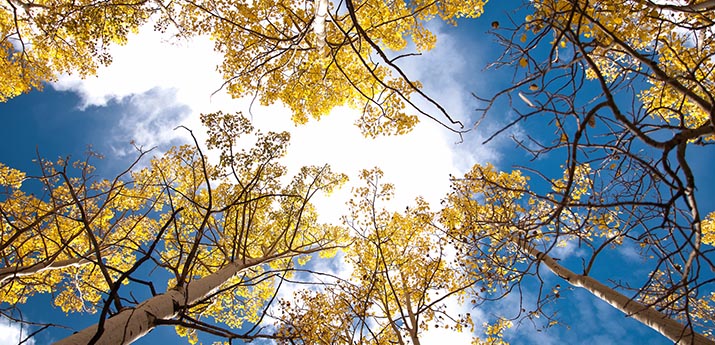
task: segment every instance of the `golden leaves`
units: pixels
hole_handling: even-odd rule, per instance
[[[520,201],[528,190],[527,184],[528,178],[517,170],[507,173],[498,171],[490,164],[476,165],[462,178],[453,178],[452,191],[443,202],[444,206],[440,213],[440,220],[450,241],[457,249],[457,259],[463,272],[482,285],[481,293],[489,294],[507,286],[515,276],[516,270],[512,269],[519,259],[510,252],[512,235],[518,232],[519,217],[526,212]],[[527,211],[536,213],[539,209],[535,207]]]
[[[82,0],[70,2],[58,0],[45,0],[38,2],[12,1],[0,8],[0,84],[0,102],[35,88],[41,89],[43,83],[55,80],[60,73],[77,73],[83,76],[94,74],[98,65],[111,63],[111,58],[106,51],[110,43],[126,43],[126,36],[145,22],[151,12],[148,2],[140,2],[108,1],[100,5],[91,1]]]
[[[471,343],[474,345],[508,345],[510,344],[503,339],[504,333],[507,329],[511,328],[513,324],[512,321],[499,317],[495,323],[490,324],[485,322],[483,326],[485,330],[484,329],[484,334],[488,336],[484,340],[477,338]]]
[[[20,188],[25,178],[25,173],[15,169],[8,167],[1,163],[0,164],[0,186],[7,186],[16,189]]]
[[[430,226],[436,217],[424,200],[418,199],[403,212],[389,212],[379,207],[379,203],[392,197],[393,186],[382,181],[383,175],[379,168],[360,172],[364,184],[354,189],[354,197],[350,202],[351,216],[345,220],[351,231],[350,245],[344,249],[344,260],[352,264],[353,269],[349,278],[324,287],[318,291],[308,289],[297,292],[294,301],[281,301],[282,320],[279,324],[279,334],[295,336],[306,343],[330,343],[345,344],[366,341],[380,343],[405,341],[410,338],[415,339],[423,332],[432,328],[447,328],[458,332],[472,328],[472,319],[467,315],[447,316],[440,303],[432,303],[448,296],[460,298],[471,283],[458,273],[454,263],[447,259],[447,245],[436,227]]]
[[[455,25],[457,18],[475,18],[483,13],[485,0],[432,2],[428,1],[405,2],[361,1],[351,14],[343,13],[344,8],[326,1],[312,6],[304,2],[260,0],[247,3],[223,0],[203,0],[163,4],[159,11],[148,1],[126,2],[115,0],[98,3],[82,0],[70,3],[60,0],[44,0],[38,3],[15,0],[0,8],[0,47],[0,102],[53,80],[61,73],[77,73],[83,76],[94,74],[99,65],[111,63],[108,45],[125,43],[129,32],[135,31],[153,15],[159,31],[175,25],[185,36],[208,35],[216,42],[216,50],[225,57],[219,69],[227,81],[226,89],[233,97],[256,94],[261,104],[267,105],[280,101],[292,110],[294,123],[301,124],[328,114],[336,107],[345,105],[365,110],[358,124],[366,136],[404,134],[417,124],[417,118],[405,104],[420,87],[418,82],[407,80],[391,60],[373,61],[372,57],[380,55],[376,50],[405,51],[411,42],[418,53],[435,47],[437,36],[424,24],[436,17]],[[311,24],[316,20],[322,24],[316,26]]]
[[[209,317],[222,324],[237,328],[246,323],[256,323],[275,292],[274,271],[284,272],[308,260],[311,253],[327,249],[325,256],[334,255],[336,250],[347,238],[345,228],[318,223],[316,209],[308,202],[311,196],[321,191],[330,192],[345,182],[345,175],[332,172],[328,166],[303,167],[292,179],[285,178],[286,169],[277,162],[285,152],[289,136],[279,133],[256,133],[245,118],[218,113],[201,116],[209,128],[209,147],[221,151],[220,166],[213,165],[195,147],[183,146],[173,148],[160,157],[152,159],[148,166],[111,180],[92,180],[94,168],[86,163],[71,164],[65,160],[41,163],[47,174],[37,180],[47,188],[46,200],[41,200],[14,188],[6,188],[0,203],[2,238],[0,253],[6,265],[0,268],[0,297],[9,303],[20,304],[36,293],[54,292],[55,304],[66,312],[94,312],[122,274],[128,271],[147,250],[148,242],[161,241],[152,259],[176,276],[166,281],[171,289],[182,280],[191,281],[204,277],[231,263],[254,258],[265,258],[265,264],[255,266],[215,287],[217,293],[187,310],[187,315]],[[28,177],[16,170],[0,165],[0,175],[4,185],[21,187],[20,182]],[[254,139],[251,147],[240,149],[236,147],[238,136]],[[180,329],[176,331],[193,342],[198,340],[195,330]]]
[[[702,243],[713,246],[715,246],[715,212],[711,212],[705,219],[701,221]]]
[[[115,279],[134,263],[134,251],[153,236],[148,229],[155,229],[155,220],[147,218],[143,213],[151,209],[157,189],[143,184],[138,180],[133,183],[91,179],[94,169],[87,160],[71,163],[61,158],[58,162],[40,161],[46,175],[28,178],[22,173],[12,169],[3,169],[3,178],[11,183],[21,176],[43,186],[47,191],[43,200],[17,189],[5,194],[0,204],[2,215],[2,241],[0,245],[0,252],[5,264],[0,270],[0,294],[3,300],[18,304],[37,293],[55,292],[54,303],[66,312],[94,312],[94,307],[102,297],[102,292],[108,290],[111,280]],[[98,269],[96,263],[99,259],[110,268],[109,272]],[[71,177],[73,171],[80,177]]]

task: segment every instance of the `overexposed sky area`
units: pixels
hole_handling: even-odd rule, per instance
[[[77,92],[82,98],[81,107],[102,106],[113,100],[123,100],[130,104],[131,110],[117,115],[118,126],[112,136],[124,140],[111,143],[116,150],[114,154],[123,154],[132,150],[126,139],[131,138],[144,147],[162,146],[182,140],[187,140],[186,132],[174,130],[177,125],[188,126],[200,137],[203,133],[198,114],[220,110],[226,113],[241,111],[253,121],[254,126],[263,131],[290,131],[291,143],[285,163],[291,169],[313,164],[322,165],[328,163],[334,170],[348,174],[353,182],[358,182],[357,174],[360,170],[380,166],[385,173],[385,180],[396,184],[396,207],[403,208],[419,194],[434,204],[448,191],[450,173],[456,175],[464,172],[475,162],[493,161],[497,155],[493,150],[458,143],[460,137],[426,118],[411,133],[402,136],[365,139],[353,124],[359,114],[355,109],[339,108],[319,121],[312,120],[306,125],[297,127],[291,122],[289,110],[280,105],[264,107],[254,103],[249,114],[250,99],[232,99],[222,91],[214,93],[222,85],[222,78],[215,68],[221,61],[220,56],[213,52],[213,43],[206,37],[177,41],[168,41],[161,34],[151,31],[150,27],[129,39],[129,44],[112,48],[113,64],[100,69],[97,76],[83,80],[75,76],[65,76],[52,86],[59,90]],[[469,90],[459,90],[458,76],[463,73],[464,66],[453,41],[445,34],[441,34],[437,49],[406,63],[405,69],[414,73],[426,86],[426,91],[437,90],[435,97],[451,112],[463,119],[468,119],[473,104],[469,104]],[[421,73],[418,67],[428,59],[446,59],[447,54],[453,62],[440,65],[437,70]],[[341,214],[342,202],[331,201],[322,208],[324,216]],[[344,198],[349,193],[350,185],[335,197]],[[172,112],[164,109],[178,109]]]

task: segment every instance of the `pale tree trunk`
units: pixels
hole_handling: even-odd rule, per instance
[[[104,344],[109,345],[128,344],[140,338],[154,328],[159,320],[167,320],[175,317],[180,310],[199,301],[209,295],[236,274],[247,268],[279,258],[279,256],[269,258],[265,257],[254,259],[249,259],[244,262],[232,262],[221,269],[207,276],[189,283],[183,289],[173,289],[165,293],[153,297],[145,301],[134,308],[124,310],[105,321],[103,327],[103,332],[95,344]],[[89,327],[55,343],[61,345],[87,345],[97,332],[97,324]]]
[[[66,268],[72,266],[79,267],[93,261],[79,257],[70,259],[54,261],[55,260],[47,260],[35,264],[16,267],[8,267],[0,269],[0,284],[7,280],[19,277],[34,275],[47,270]]]
[[[698,333],[651,307],[647,307],[636,301],[603,284],[591,277],[577,274],[564,267],[548,255],[540,251],[524,240],[512,236],[512,241],[518,245],[530,255],[534,257],[554,273],[565,280],[573,286],[585,289],[597,297],[629,316],[653,329],[677,344],[715,345],[715,342]]]

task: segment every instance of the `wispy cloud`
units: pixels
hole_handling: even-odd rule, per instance
[[[133,143],[138,147],[145,149],[157,147],[162,150],[169,145],[183,144],[187,141],[188,135],[186,131],[177,130],[177,126],[187,121],[191,114],[191,110],[188,106],[177,101],[176,89],[165,89],[155,88],[146,92],[127,96],[121,102],[122,113],[118,117],[117,129],[111,139],[111,146],[115,154],[122,156],[135,153],[135,149],[129,144]]]
[[[29,334],[27,326],[25,326],[19,323],[13,322],[5,318],[0,317],[0,344],[18,344],[24,340]],[[22,344],[30,345],[34,345],[35,343],[34,339],[29,339]]]

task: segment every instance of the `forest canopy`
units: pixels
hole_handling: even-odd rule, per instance
[[[0,313],[30,330],[18,342],[58,328],[64,344],[129,344],[157,328],[172,328],[189,342],[262,340],[281,344],[426,343],[438,331],[468,334],[474,344],[518,343],[513,326],[538,332],[567,327],[569,315],[580,310],[573,290],[581,290],[658,333],[667,343],[712,344],[715,315],[715,204],[708,180],[715,126],[715,88],[713,84],[715,1],[610,1],[555,0],[525,1],[516,6],[480,1],[194,1],[7,1],[0,5],[0,102],[31,96],[69,73],[90,78],[112,63],[112,46],[132,44],[131,37],[148,28],[178,42],[209,36],[221,60],[217,68],[222,82],[205,92],[285,106],[296,125],[313,126],[324,116],[343,116],[342,105],[356,110],[358,131],[370,140],[410,136],[423,120],[461,145],[491,145],[504,154],[495,162],[481,161],[441,179],[451,184],[437,201],[418,197],[407,204],[393,205],[398,177],[386,177],[381,167],[364,166],[358,171],[333,172],[329,163],[288,166],[290,132],[256,129],[253,116],[220,111],[191,115],[201,120],[201,128],[177,127],[190,141],[170,148],[147,149],[133,142],[133,159],[116,174],[101,170],[100,155],[91,150],[81,158],[49,159],[37,153],[35,165],[26,172],[0,157]],[[445,104],[453,100],[414,77],[410,70],[437,68],[424,62],[449,27],[482,30],[459,38],[494,52],[482,76],[495,76],[492,85],[471,90],[460,84],[450,88],[470,96],[471,114],[455,113]],[[24,313],[41,296],[50,296],[52,308],[91,320],[88,327],[62,333],[61,323],[25,319]],[[354,176],[341,222],[323,223],[316,200],[348,184],[348,175]],[[428,151],[395,157],[428,167]]]

